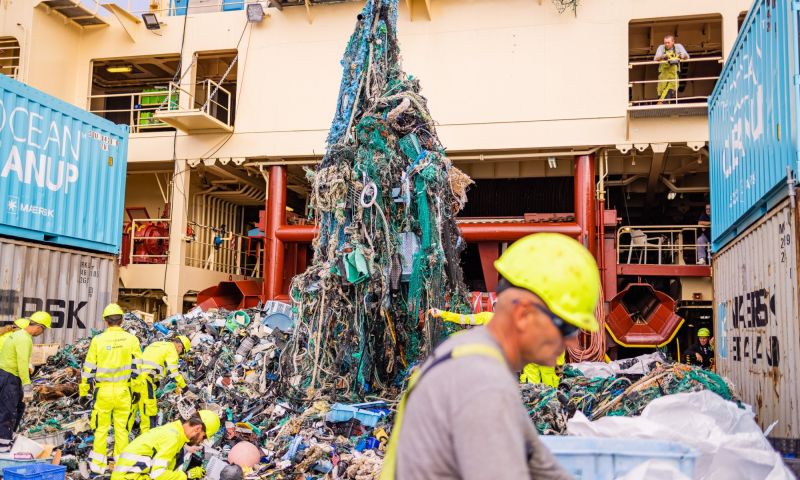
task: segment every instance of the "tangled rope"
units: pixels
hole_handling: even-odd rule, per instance
[[[419,313],[435,307],[468,312],[467,292],[459,262],[464,245],[454,219],[466,201],[466,190],[472,181],[450,163],[438,138],[418,81],[403,72],[396,35],[397,0],[369,0],[360,14],[342,60],[343,74],[336,111],[329,133],[327,151],[316,171],[306,171],[312,187],[309,203],[320,232],[313,242],[314,255],[311,267],[292,281],[291,297],[298,315],[298,327],[281,360],[282,375],[289,380],[296,394],[311,398],[360,398],[398,389],[408,368],[437,344],[444,334],[441,322],[428,320]]]

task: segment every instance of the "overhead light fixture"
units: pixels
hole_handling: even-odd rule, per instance
[[[557,168],[557,161],[555,157],[551,156],[552,157],[548,157],[548,164],[549,168],[553,169]]]
[[[676,197],[676,193],[674,192],[669,192],[667,195],[668,200],[674,200]]]
[[[255,23],[260,23],[263,19],[265,14],[262,5],[259,3],[248,3],[246,7],[246,14],[248,22]]]
[[[146,28],[149,30],[157,30],[161,28],[161,25],[155,13],[142,13],[141,16]]]
[[[110,65],[106,67],[106,71],[109,73],[128,73],[132,72],[133,67],[130,65]]]

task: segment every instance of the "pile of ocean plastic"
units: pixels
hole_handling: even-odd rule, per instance
[[[198,309],[149,325],[133,314],[127,313],[122,327],[139,338],[143,348],[155,341],[168,340],[177,335],[187,335],[193,344],[190,352],[181,362],[180,371],[197,391],[177,395],[175,383],[165,381],[157,391],[161,424],[179,418],[178,402],[189,402],[197,408],[206,408],[217,411],[225,425],[205,450],[206,458],[194,458],[192,462],[206,465],[211,479],[220,478],[213,475],[225,466],[230,449],[241,442],[249,442],[259,447],[258,462],[251,473],[262,478],[323,478],[377,478],[382,456],[377,450],[388,440],[386,422],[389,409],[384,401],[361,404],[332,404],[326,401],[304,403],[281,395],[280,381],[277,375],[277,363],[293,328],[293,314],[287,305],[269,301],[264,307],[231,312],[223,311],[202,312]],[[86,459],[91,448],[90,405],[77,397],[77,384],[80,380],[80,370],[90,339],[83,339],[58,351],[33,377],[37,397],[28,407],[19,432],[27,437],[45,439],[44,443],[56,443],[62,450],[62,464],[67,466],[73,478],[79,478],[79,462]]]
[[[565,434],[568,421],[578,410],[592,420],[607,416],[635,416],[640,414],[649,403],[660,397],[673,394],[709,390],[726,400],[738,402],[731,385],[726,379],[707,370],[683,364],[666,362],[663,357],[658,361],[649,356],[649,363],[644,364],[636,373],[623,373],[632,369],[618,369],[616,374],[607,373],[614,365],[600,364],[596,366],[589,364],[567,365],[558,389],[538,384],[521,384],[521,395],[533,422],[541,434]],[[606,371],[594,376],[586,376],[577,367],[585,366],[588,371]],[[615,362],[623,367],[637,364],[637,360]]]

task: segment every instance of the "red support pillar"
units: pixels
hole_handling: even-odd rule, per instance
[[[484,278],[486,291],[491,292],[495,292],[498,284],[498,273],[494,267],[494,263],[499,257],[499,242],[479,242],[478,245],[483,274]]]
[[[286,224],[286,166],[272,166],[269,175],[268,196],[266,206],[267,214],[265,259],[264,264],[265,277],[263,295],[266,300],[275,299],[281,292],[284,261],[284,244],[277,234],[277,230]]]
[[[595,258],[597,258],[596,226],[596,217],[594,155],[583,155],[575,157],[575,171],[574,178],[575,186],[574,190],[575,206],[575,221],[581,228],[581,232],[579,240],[586,246]]]

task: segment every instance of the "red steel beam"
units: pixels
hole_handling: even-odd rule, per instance
[[[514,241],[527,235],[540,232],[561,233],[573,237],[579,237],[582,228],[574,222],[557,223],[549,222],[547,223],[515,223],[503,224],[463,223],[458,225],[462,236],[466,242],[496,241]],[[276,237],[283,242],[311,243],[319,230],[315,225],[284,225],[277,228]]]
[[[575,221],[582,229],[579,239],[597,259],[596,228],[595,192],[594,155],[575,156],[574,189]]]
[[[711,277],[711,267],[702,265],[656,265],[634,264],[617,264],[617,275],[645,276],[680,277]]]
[[[265,277],[263,294],[266,299],[275,299],[281,292],[284,262],[284,243],[277,234],[278,229],[285,225],[286,215],[286,166],[274,166],[270,168],[267,203],[266,207],[267,211],[266,242],[264,268],[266,273]]]

